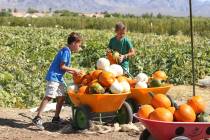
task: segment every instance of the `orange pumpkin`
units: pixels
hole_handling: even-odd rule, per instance
[[[174,111],[174,116],[176,121],[185,122],[194,122],[196,118],[196,115],[194,111],[191,106],[187,105],[188,104],[183,104],[181,105],[177,108],[176,109],[175,113]]]
[[[191,106],[195,112],[196,114],[204,112],[206,105],[203,100],[201,96],[193,96],[192,98],[187,101],[187,104]]]
[[[159,71],[161,70],[157,71],[156,72],[152,74],[152,78],[160,80],[166,80],[167,78],[167,76],[165,72],[163,71]]]
[[[93,70],[92,76],[91,74],[92,80],[98,79],[99,76],[102,71],[103,70],[95,70],[94,72]]]
[[[168,107],[170,108],[167,108],[173,115],[176,109],[174,108],[176,107]]]
[[[94,81],[93,79],[90,83],[89,82],[87,86],[89,86],[93,84],[93,83],[97,83],[98,81],[96,78]]]
[[[74,90],[70,89],[68,90],[68,94],[74,94],[76,92]]]
[[[162,107],[158,107],[160,108],[156,108],[153,112],[150,113],[149,118],[149,119],[153,120],[162,121],[172,122],[173,120],[173,114],[167,109]]]
[[[150,113],[154,111],[154,108],[150,105],[142,105],[139,109],[137,114],[138,114],[139,117],[144,118],[148,118]]]
[[[99,83],[104,87],[109,87],[114,83],[115,79],[114,75],[110,72],[102,71],[104,72],[101,72],[100,76],[99,74]]]
[[[89,73],[92,78],[92,76],[95,70],[91,71]]]
[[[127,77],[123,76],[118,76],[120,77],[117,77],[118,82],[127,81]]]
[[[137,82],[137,80],[131,78],[127,78],[127,80],[131,88],[135,88],[135,86]]]
[[[168,108],[171,106],[171,101],[170,100],[166,95],[162,94],[156,94],[154,95],[150,93],[151,96],[153,96],[151,101],[151,105],[155,108],[161,107]]]
[[[88,86],[81,86],[78,91],[79,96],[80,95],[88,93]]]
[[[83,76],[85,75],[85,72],[80,73],[82,74],[73,74],[73,78],[74,84],[78,84],[77,85],[81,84]]]
[[[113,57],[113,56],[112,52],[108,52],[107,54],[107,58],[110,62],[110,64],[116,64],[116,61]]]
[[[88,85],[92,80],[92,78],[90,74],[87,74],[83,76],[82,79],[81,85]]]

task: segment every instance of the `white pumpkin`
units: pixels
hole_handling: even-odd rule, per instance
[[[123,88],[123,92],[130,92],[130,86],[128,82],[124,80],[125,81],[120,82],[120,84],[121,84]]]
[[[77,92],[79,89],[78,85],[74,84],[69,86],[68,87],[67,91],[71,90],[72,91]]]
[[[111,66],[110,64],[110,69],[112,69],[116,74],[116,76],[122,76],[123,74],[123,69],[120,65],[116,64],[112,64]]]
[[[115,78],[117,75],[116,71],[115,71],[111,68],[109,67],[111,66],[109,66],[105,68],[104,71],[111,72],[114,76]]]
[[[148,82],[148,78],[149,79],[147,75],[144,73],[140,73],[134,78],[138,81],[136,82]]]
[[[117,81],[119,80],[115,80],[114,82],[110,87],[111,92],[114,94],[118,94],[123,92],[123,86]]]
[[[142,82],[140,81],[136,83],[135,88],[147,88],[148,87],[146,82]]]
[[[105,70],[104,69],[109,66],[110,66],[110,63],[108,59],[104,58],[99,58],[97,61],[97,65],[96,63],[97,69]]]

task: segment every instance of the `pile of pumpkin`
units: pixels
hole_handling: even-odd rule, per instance
[[[131,84],[131,87],[134,88],[143,88],[154,87],[158,87],[165,86],[165,83],[167,79],[167,76],[165,72],[160,70],[159,70],[155,72],[154,72],[150,78],[147,74],[143,73],[139,73],[133,80]],[[118,64],[119,62],[120,55],[117,51],[109,50],[107,54],[107,58],[110,62],[110,64]]]
[[[154,72],[151,77],[149,77],[144,73],[139,73],[135,78],[136,81],[135,88],[145,88],[158,87],[165,86],[166,84],[167,76],[165,72],[163,71],[157,70],[159,71]]]
[[[74,85],[70,86],[69,88],[69,92],[71,91],[78,94],[118,94],[128,92],[130,92],[130,85],[132,85],[133,81],[131,78],[127,78],[126,76],[123,76],[123,69],[120,65],[116,64],[110,64],[110,62],[108,59],[104,58],[100,58],[97,60],[96,67],[97,69],[87,73],[83,72],[80,74],[74,74],[73,77]]]
[[[173,122],[171,121],[184,122],[196,122],[194,121],[201,122],[210,122],[210,118],[209,114],[205,113],[206,104],[204,102],[201,96],[194,96],[186,101],[188,102],[186,103],[184,103],[178,106],[168,95],[160,94],[155,94],[149,93],[152,98],[152,99],[150,104],[143,105],[139,108],[138,113],[137,113],[139,117],[153,120],[162,121]]]

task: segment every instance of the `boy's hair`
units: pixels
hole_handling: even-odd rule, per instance
[[[118,22],[115,26],[115,31],[121,30],[125,30],[126,28],[126,27],[122,22]]]
[[[81,42],[82,38],[81,37],[78,33],[74,32],[73,32],[68,35],[67,44],[69,45],[74,42]]]

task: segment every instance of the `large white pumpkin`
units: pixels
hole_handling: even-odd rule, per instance
[[[136,83],[135,88],[147,88],[148,87],[146,82],[142,82],[140,81]]]
[[[139,82],[148,82],[148,78],[149,79],[147,75],[144,73],[140,73],[134,78]]]
[[[120,65],[116,64],[112,64],[111,66],[110,64],[110,69],[112,69],[116,74],[116,76],[122,76],[123,74],[123,69]]]
[[[78,85],[74,84],[69,86],[68,85],[67,91],[71,90],[72,91],[77,92],[79,88]]]
[[[120,82],[120,84],[121,84],[123,88],[123,92],[130,92],[130,86],[128,82],[124,80],[125,81]]]
[[[118,94],[123,92],[123,86],[117,81],[119,80],[115,80],[114,82],[110,87],[111,92],[114,94]]]
[[[104,58],[99,58],[97,61],[97,65],[96,63],[97,69],[99,69],[104,70],[105,68],[110,66],[110,63],[108,59]]]
[[[117,72],[115,71],[111,68],[109,67],[111,66],[109,66],[105,68],[104,71],[111,72],[114,76],[115,78],[117,76]]]

